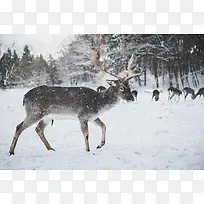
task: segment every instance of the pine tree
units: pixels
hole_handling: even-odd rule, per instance
[[[16,51],[17,50],[13,50],[12,57],[12,66],[10,72],[10,80],[13,85],[19,83],[21,81],[19,77],[20,75],[20,71],[19,67],[20,63],[20,59]]]
[[[6,75],[6,70],[4,64],[5,66],[5,62],[6,54],[4,53],[1,58],[0,61],[0,87],[3,88],[4,87],[4,83]]]
[[[43,57],[41,53],[40,56],[37,56],[35,57],[31,66],[32,70],[32,77],[33,75],[32,79],[33,83],[36,83],[37,85],[46,84],[47,82],[48,75],[47,72],[48,66],[47,62]]]
[[[24,80],[26,80],[32,77],[31,63],[32,65],[33,61],[34,58],[33,55],[32,56],[29,48],[28,45],[25,45],[24,47],[23,54],[21,59],[20,68],[21,72],[20,70],[21,78]]]
[[[3,54],[2,58],[1,56],[0,65],[0,83],[1,87],[4,87],[8,85],[9,84],[10,72],[12,65],[12,52],[10,48]]]
[[[63,81],[59,80],[59,76],[57,62],[52,56],[50,53],[48,60],[48,67],[47,72],[49,76],[49,81],[52,86],[54,86],[55,84],[59,84]]]
[[[17,50],[13,50],[12,61],[12,63],[16,65],[17,67],[20,63],[20,59],[16,51]]]

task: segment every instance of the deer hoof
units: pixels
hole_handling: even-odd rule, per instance
[[[14,152],[9,151],[10,156],[15,154],[14,153]]]
[[[86,149],[86,152],[90,152],[90,149]]]
[[[103,141],[100,142],[102,143],[97,146],[97,149],[101,149],[105,144],[105,142]]]
[[[55,149],[53,149],[52,147],[47,150],[51,151],[49,150],[55,151]]]

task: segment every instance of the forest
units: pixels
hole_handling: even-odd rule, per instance
[[[18,53],[15,47],[9,47],[4,51],[1,46],[5,43],[0,40],[0,89],[20,87],[31,87],[44,84],[53,86],[62,84],[75,85],[88,82],[97,83],[98,76],[100,76],[100,70],[96,69],[91,61],[92,54],[96,49],[100,48],[100,59],[106,59],[108,72],[119,74],[127,70],[129,62],[132,56],[131,69],[135,72],[142,73],[134,78],[136,83],[139,87],[153,86],[156,88],[167,86],[173,86],[180,88],[186,86],[199,87],[203,85],[204,81],[204,35],[198,34],[85,34],[81,35],[74,35],[71,42],[65,39],[61,43],[58,56],[54,58],[51,52],[47,58],[40,54],[34,55],[27,44],[22,48],[22,52]],[[153,79],[150,82],[149,78]]]

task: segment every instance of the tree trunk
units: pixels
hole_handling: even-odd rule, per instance
[[[173,86],[172,77],[173,79],[172,74],[172,70],[171,72],[172,68],[171,69],[172,65],[171,60],[172,62],[171,57],[168,62],[168,69],[169,79],[169,83],[170,87]]]
[[[178,56],[178,62],[179,70],[179,74],[182,86],[183,87],[184,87],[184,83],[183,74],[183,66],[181,62],[181,56]]]
[[[184,60],[183,65],[184,63],[184,67],[185,73],[184,71],[185,75],[185,79],[187,86],[190,86],[188,76],[189,72],[188,63],[189,58],[188,60],[188,54],[186,51],[184,54]]]
[[[140,77],[138,75],[136,78],[136,81],[138,81],[138,85],[141,87],[142,86]]]
[[[158,77],[157,66],[157,62],[155,57],[152,58],[152,63],[153,67],[155,80],[156,86],[156,88],[159,88],[159,82]]]
[[[196,81],[198,86],[199,86],[200,82],[199,84],[199,78],[198,80],[197,73],[195,72],[200,71],[200,61],[199,57],[196,57],[194,67],[193,65],[193,69],[195,76]],[[197,87],[197,86],[196,85],[196,87]]]
[[[174,58],[174,63],[172,64],[173,68],[172,66],[174,73],[176,84],[176,88],[180,89],[179,88],[178,75],[178,70],[176,65],[178,65],[178,60],[176,64],[176,60]]]
[[[147,80],[147,70],[145,65],[144,67],[144,86],[146,86]]]
[[[162,83],[164,87],[165,77],[164,66],[163,65],[162,72]]]

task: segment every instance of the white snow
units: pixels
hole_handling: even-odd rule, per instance
[[[23,132],[17,144],[14,156],[9,156],[9,148],[12,141],[16,126],[23,120],[25,115],[22,103],[23,95],[29,90],[23,89],[0,91],[0,159],[0,169],[99,169],[204,169],[204,113],[203,109],[204,105],[204,98],[198,98],[194,101],[189,97],[185,103],[183,95],[178,103],[171,103],[167,101],[167,92],[163,91],[159,102],[151,101],[151,92],[143,90],[139,91],[138,96],[138,102],[128,103],[122,102],[106,113],[100,119],[105,122],[107,128],[106,145],[101,149],[97,150],[96,147],[100,142],[101,138],[101,129],[92,123],[89,124],[90,140],[90,146],[91,152],[86,153],[84,139],[80,129],[79,122],[74,120],[54,121],[53,128],[50,124],[46,130],[45,134],[51,145],[57,152],[47,151],[43,144],[35,132],[35,125]]]

